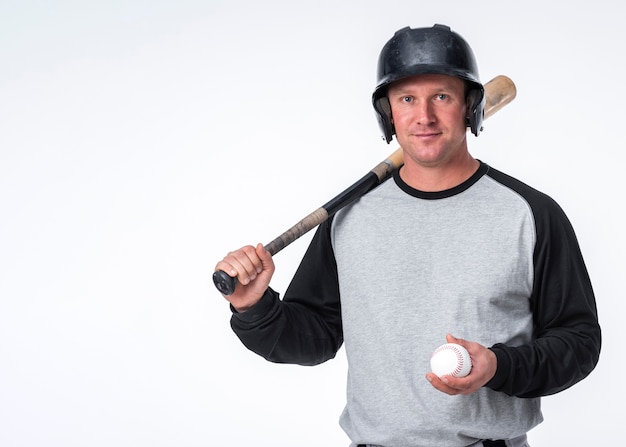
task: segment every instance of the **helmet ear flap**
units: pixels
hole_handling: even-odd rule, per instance
[[[384,138],[387,143],[391,143],[394,133],[395,135],[395,129],[393,123],[391,111],[391,107],[388,99],[386,95],[382,95],[374,100],[374,107],[376,112],[379,125],[383,133]]]
[[[485,99],[484,90],[481,85],[481,88],[474,88],[469,90],[466,101],[467,103],[467,113],[468,111],[467,125],[475,136],[478,136],[483,129],[482,125],[484,118],[484,113]]]

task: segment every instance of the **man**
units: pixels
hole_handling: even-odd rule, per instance
[[[233,308],[232,327],[245,346],[271,361],[311,365],[333,358],[344,341],[348,363],[347,404],[339,422],[353,444],[390,447],[441,446],[528,446],[526,433],[542,421],[540,397],[562,391],[583,379],[593,370],[599,358],[601,335],[591,283],[573,229],[563,211],[551,198],[473,158],[468,151],[466,128],[477,136],[481,130],[485,97],[472,50],[462,37],[443,25],[430,28],[400,29],[381,51],[373,103],[387,143],[395,136],[403,149],[404,165],[389,180],[320,225],[282,301],[269,286],[275,268],[271,256],[260,244],[231,252],[215,267],[240,280],[234,293],[227,297]],[[473,367],[468,377],[438,377],[429,370],[429,355],[443,340],[462,344],[470,353]]]

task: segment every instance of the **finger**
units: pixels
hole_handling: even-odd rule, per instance
[[[455,388],[450,385],[450,378],[447,376],[438,377],[435,373],[431,373],[426,374],[426,378],[431,384],[437,390],[449,395],[456,395],[461,393],[461,390]]]
[[[234,266],[224,260],[222,260],[217,263],[215,267],[215,271],[222,271],[226,273],[230,276],[233,277],[237,277],[238,273]]]
[[[240,256],[237,256],[235,262],[239,262],[239,268],[237,268],[239,273],[238,277],[240,284],[246,285],[253,281],[261,270],[261,261],[258,257],[253,247],[246,247],[243,249],[244,255]]]
[[[254,247],[250,246],[247,246],[228,254],[220,264],[218,264],[218,268],[227,272],[231,272],[231,276],[236,276],[241,284],[245,285],[256,278],[258,271],[261,267],[262,263],[257,255]],[[228,267],[224,268],[225,263]]]
[[[468,377],[460,378],[456,378],[448,375],[440,377],[437,376],[433,373],[428,373],[426,377],[433,387],[440,391],[450,395],[466,395],[470,394],[478,389],[476,386],[474,381]]]

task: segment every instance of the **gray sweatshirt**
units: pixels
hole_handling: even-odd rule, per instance
[[[599,358],[601,335],[592,286],[571,223],[553,199],[482,163],[476,173],[464,183],[450,190],[433,193],[418,191],[405,184],[396,171],[391,179],[323,223],[317,230],[282,300],[270,287],[260,301],[244,314],[233,311],[231,326],[245,346],[272,362],[313,365],[332,359],[344,342],[348,361],[347,402],[339,421],[354,445],[369,444],[391,447],[463,447],[484,439],[506,439],[520,436],[541,422],[540,397],[562,391],[583,379],[593,370]],[[449,396],[434,389],[426,379],[431,351],[444,342],[446,333],[488,346],[497,355],[497,373],[480,391],[467,396]]]

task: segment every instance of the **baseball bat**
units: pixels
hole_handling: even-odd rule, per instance
[[[272,241],[263,247],[273,256],[300,237],[323,222],[339,210],[365,194],[388,179],[393,171],[403,165],[403,150],[399,148],[388,157],[372,169],[366,175],[328,202],[308,215]],[[511,79],[503,75],[498,75],[484,85],[486,100],[484,110],[484,119],[488,118],[512,101],[516,95],[516,87]],[[216,287],[223,295],[230,295],[234,292],[238,278],[229,276],[225,271],[218,270],[213,273],[213,280]]]

